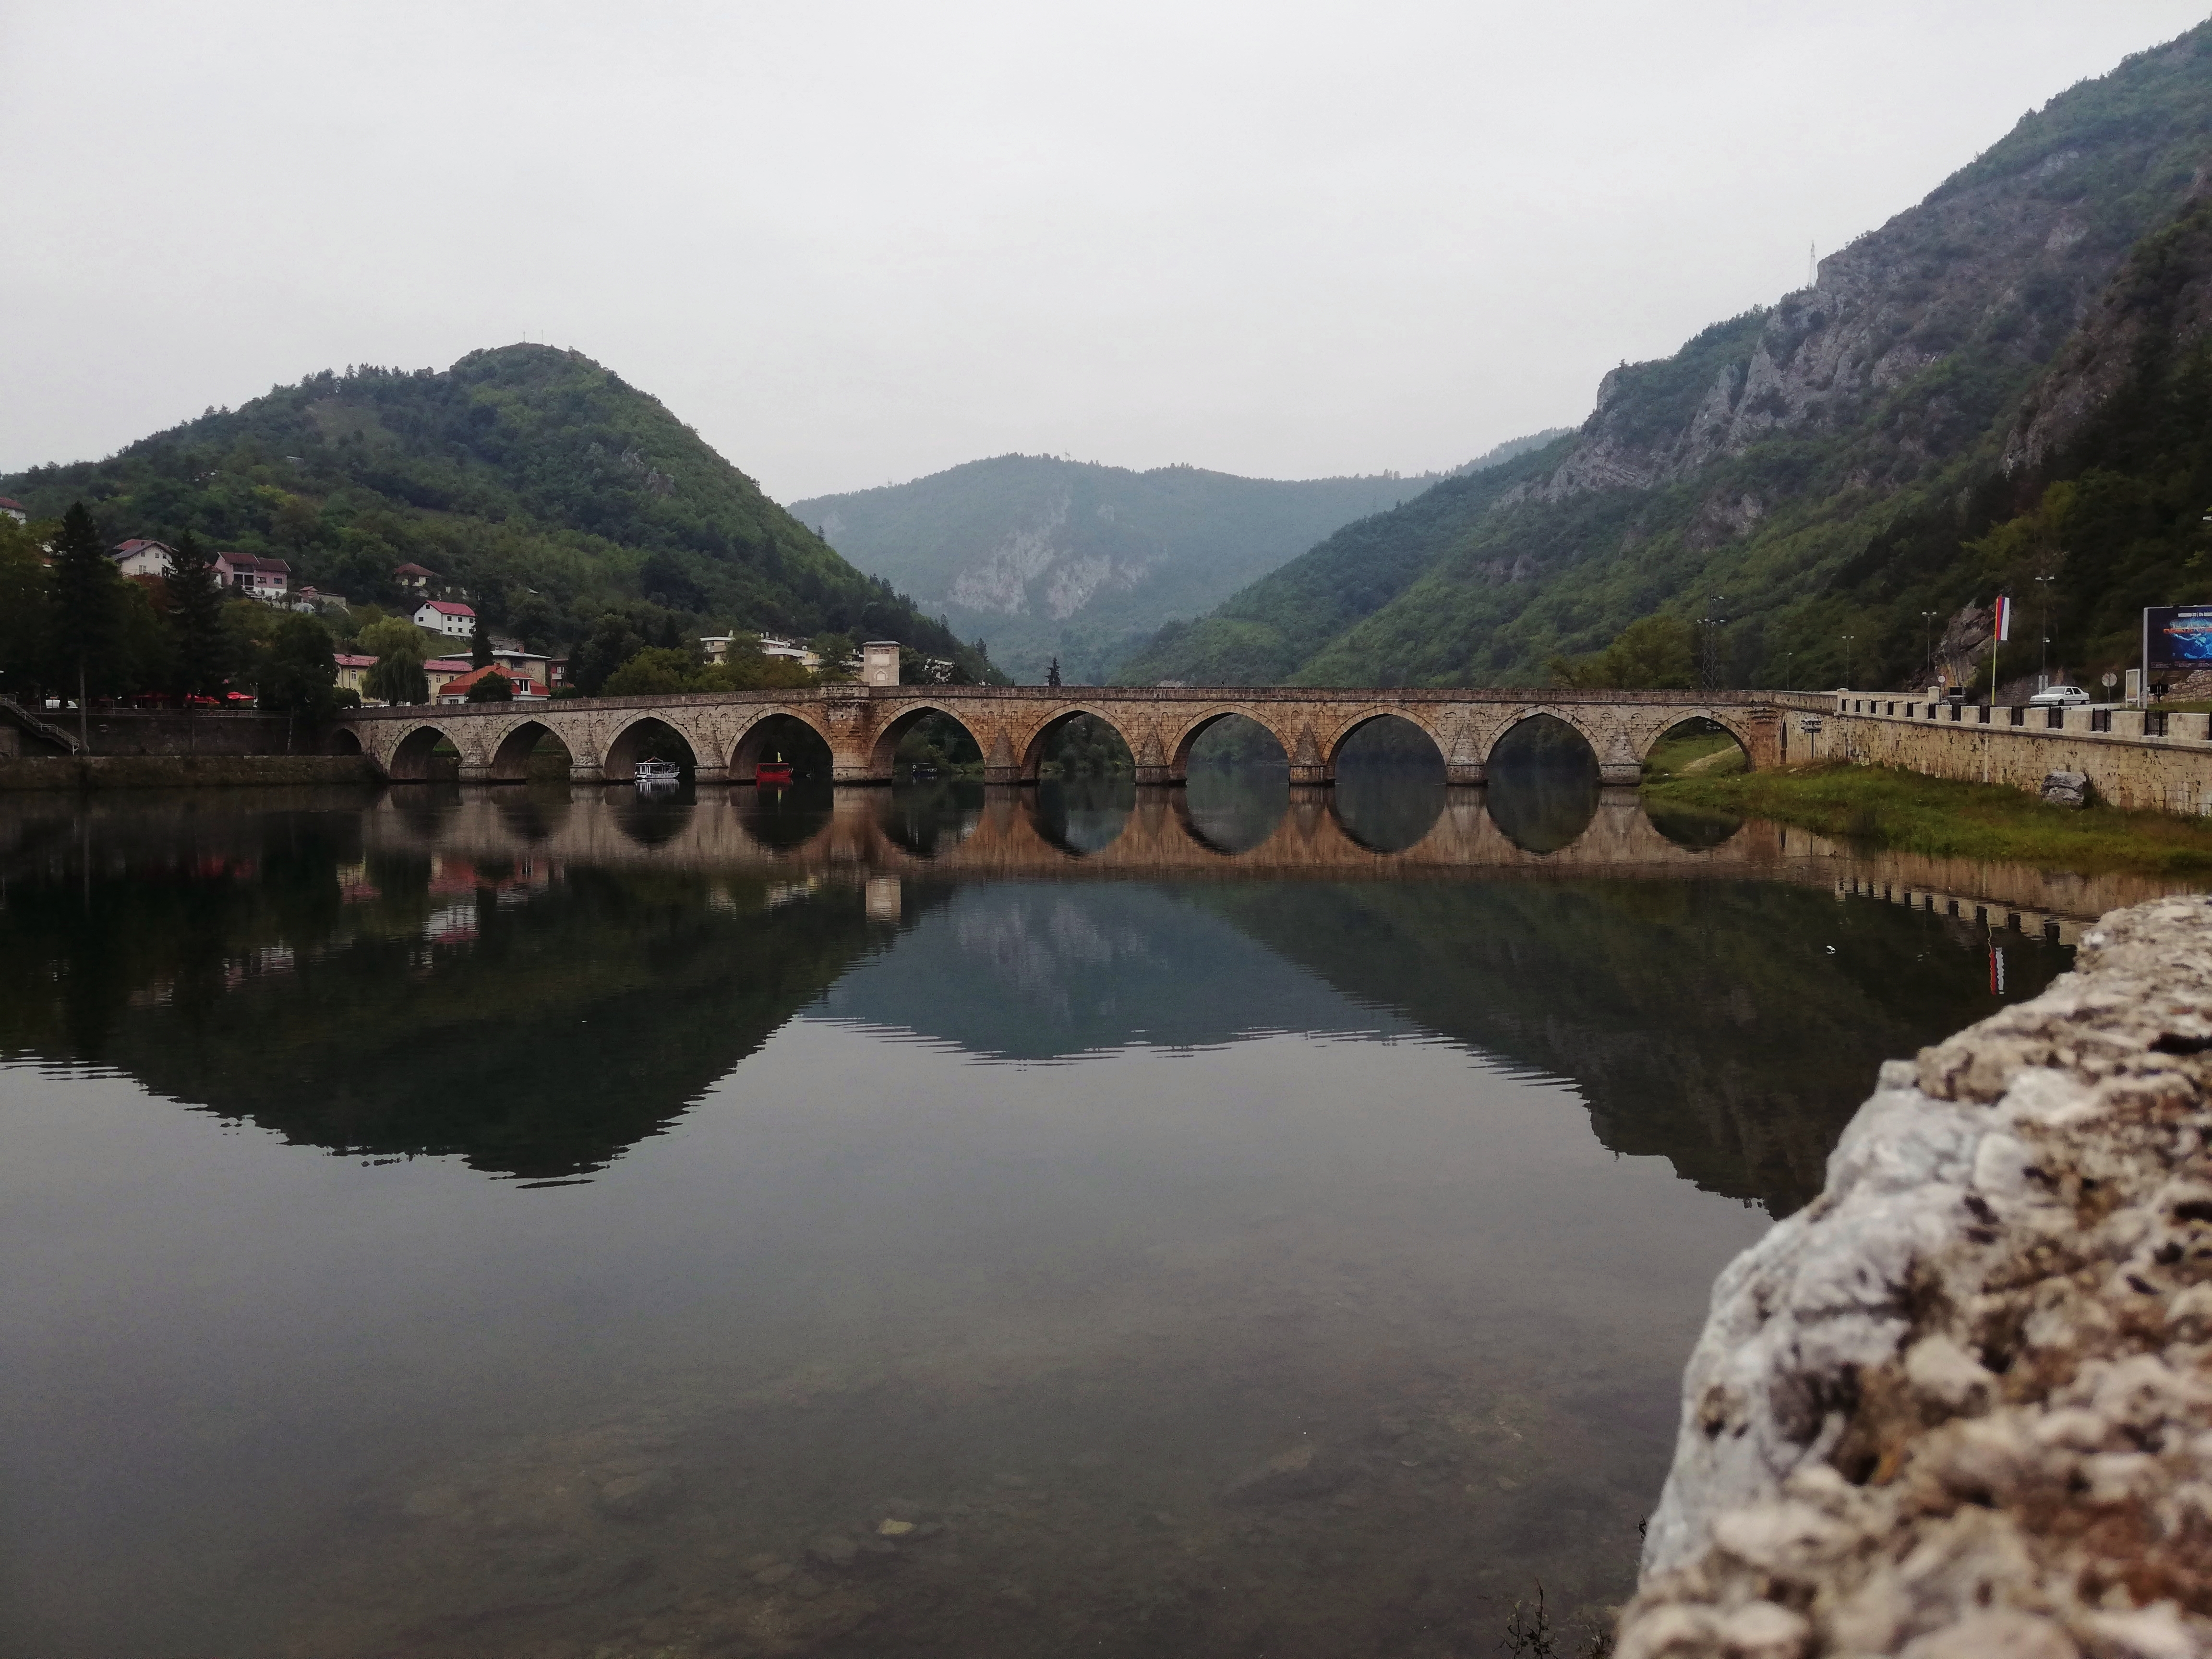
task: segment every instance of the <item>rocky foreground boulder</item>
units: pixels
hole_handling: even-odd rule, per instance
[[[1729,1267],[1687,1370],[1675,1462],[1648,1535],[1640,1590],[1621,1619],[1620,1659],[1904,1655],[1914,1659],[2163,1659],[2212,1655],[2212,899],[2190,896],[2113,913],[2084,938],[2075,969],[2036,1000],[2008,1009],[1907,1061],[1890,1062],[1832,1156],[1825,1193]]]

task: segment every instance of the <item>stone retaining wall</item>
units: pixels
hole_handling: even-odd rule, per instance
[[[2113,805],[2194,813],[2212,812],[2212,743],[2206,714],[2170,714],[2167,737],[2146,735],[2142,710],[2106,710],[2111,731],[2091,730],[2093,710],[2063,710],[2061,728],[2047,727],[2045,709],[2026,710],[2028,725],[2012,726],[2005,706],[1990,709],[1990,724],[1979,722],[1980,708],[1966,706],[1955,723],[1940,704],[1936,719],[1927,718],[1928,699],[1845,693],[1835,696],[1817,733],[1795,732],[1792,758],[1839,761],[1899,768],[1942,778],[1996,783],[2035,792],[2051,772],[2079,772],[2089,777],[2101,797]]]
[[[1883,1073],[1831,1159],[1826,1190],[1725,1270],[1686,1373],[1675,1462],[1647,1540],[1642,1587],[1621,1620],[1621,1659],[1900,1654],[1920,1659],[2212,1656],[2212,899],[2189,896],[2112,913],[2083,938],[2076,969],[2047,990]]]

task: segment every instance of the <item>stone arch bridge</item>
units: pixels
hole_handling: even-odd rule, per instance
[[[1701,715],[1729,730],[1756,769],[1788,761],[1788,715],[1822,700],[1752,690],[1711,693],[1582,690],[1174,687],[957,687],[832,685],[803,690],[506,703],[392,707],[352,711],[337,722],[333,744],[361,749],[392,780],[427,779],[443,771],[432,757],[442,743],[458,752],[462,782],[494,782],[524,779],[532,750],[550,733],[568,750],[574,782],[627,781],[648,743],[671,732],[690,750],[699,782],[750,783],[779,714],[801,722],[828,744],[836,783],[889,783],[899,741],[930,714],[947,715],[969,731],[984,756],[987,783],[1033,783],[1054,732],[1076,716],[1089,715],[1114,729],[1128,745],[1140,784],[1183,782],[1194,744],[1208,727],[1234,714],[1252,719],[1282,744],[1294,784],[1331,784],[1346,741],[1372,721],[1395,718],[1413,726],[1434,742],[1453,784],[1483,784],[1495,746],[1513,726],[1543,714],[1560,720],[1590,744],[1605,783],[1633,784],[1653,744],[1678,722]]]

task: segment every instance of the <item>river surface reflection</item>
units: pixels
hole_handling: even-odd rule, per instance
[[[1624,1594],[1670,1449],[1680,1370],[1719,1267],[1818,1188],[1822,1160],[1876,1066],[2049,982],[2081,916],[2144,893],[2035,872],[1885,863],[1755,824],[1651,822],[1632,796],[1461,791],[1382,775],[1321,798],[1267,778],[1201,775],[1186,793],[1096,786],[678,796],[537,789],[0,799],[0,1653],[43,1656],[1443,1654],[1490,1650],[1516,1596],[1589,1617]]]

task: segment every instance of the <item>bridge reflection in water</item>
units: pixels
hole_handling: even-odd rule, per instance
[[[787,879],[913,878],[1381,881],[1480,878],[1779,881],[1972,916],[1978,910],[1993,929],[2057,933],[2066,943],[2105,911],[2175,890],[2170,878],[2064,872],[1863,849],[1801,830],[1761,821],[1653,817],[1634,791],[1598,791],[1584,822],[1520,823],[1476,792],[1437,787],[1425,829],[1401,811],[1395,824],[1362,818],[1357,792],[1290,785],[1277,817],[1254,811],[1250,791],[1210,811],[1203,790],[1124,787],[1089,792],[960,785],[893,791],[857,787],[652,799],[627,787],[391,791],[363,814],[363,846],[392,850],[780,875]]]

